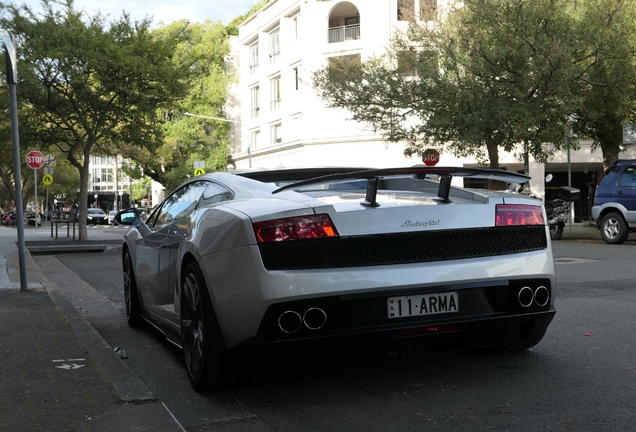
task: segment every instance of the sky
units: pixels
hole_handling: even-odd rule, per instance
[[[74,0],[75,9],[84,10],[90,15],[99,10],[104,15],[109,14],[117,18],[122,16],[124,9],[135,20],[140,20],[146,17],[151,17],[155,25],[162,21],[166,24],[185,18],[195,22],[202,22],[208,19],[215,21],[220,21],[227,25],[234,18],[247,12],[259,0]],[[41,0],[9,0],[17,4],[26,3],[28,7],[35,11],[41,10]]]

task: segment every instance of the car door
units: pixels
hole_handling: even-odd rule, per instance
[[[174,294],[177,286],[176,275],[176,264],[179,248],[189,237],[193,228],[189,217],[196,208],[203,192],[209,183],[208,181],[196,181],[183,186],[172,193],[149,219],[150,223],[155,231],[148,237],[154,237],[154,241],[148,243],[144,252],[148,261],[152,261],[155,270],[146,287],[144,299],[153,311],[163,316],[174,311]]]
[[[636,164],[632,165],[627,165],[621,173],[616,192],[616,201],[624,206],[627,211],[627,222],[636,223]]]
[[[169,268],[169,288],[171,293],[176,296],[181,291],[177,289],[180,282],[178,278],[179,275],[177,269],[180,246],[191,237],[195,222],[194,218],[190,216],[194,210],[202,206],[212,205],[232,198],[233,194],[226,188],[213,182],[202,182],[193,187],[182,199],[183,203],[182,209],[179,214],[176,214],[170,227],[168,237],[164,249],[161,254],[161,258]],[[174,303],[165,307],[165,317],[176,325],[180,325],[180,319],[179,315],[180,311],[176,310],[174,306],[179,304],[178,300],[175,296]]]
[[[161,248],[165,243],[169,228],[169,224],[165,224],[157,223],[158,217],[151,218],[146,222],[150,230],[136,243],[136,264],[135,271],[142,304],[149,310],[163,316],[163,310],[160,306],[161,300],[156,298],[156,293],[163,289],[159,286],[162,282],[160,266],[160,258]],[[154,216],[158,216],[163,208],[163,206],[157,209]],[[162,203],[168,208],[169,202]]]

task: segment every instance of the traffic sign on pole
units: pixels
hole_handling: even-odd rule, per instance
[[[27,155],[26,158],[26,162],[29,167],[34,169],[38,169],[42,167],[43,166],[45,162],[45,158],[43,154],[39,151],[35,150],[31,150]]]
[[[439,162],[440,156],[438,151],[434,149],[430,148],[424,151],[422,155],[422,160],[426,166],[434,166]]]

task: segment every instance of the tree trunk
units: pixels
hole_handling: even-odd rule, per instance
[[[602,147],[603,159],[603,169],[604,171],[611,165],[613,161],[619,158],[619,155],[618,151],[609,151],[603,148]]]
[[[488,140],[486,145],[488,153],[489,159],[490,169],[499,169],[498,152],[498,145],[492,140]],[[489,180],[488,189],[491,190],[498,190],[505,189],[505,185],[500,181],[491,179]]]
[[[90,146],[87,145],[84,150],[84,159],[83,164],[79,170],[80,176],[79,210],[78,228],[80,241],[84,241],[88,240],[87,230],[88,190],[89,160],[90,161]]]

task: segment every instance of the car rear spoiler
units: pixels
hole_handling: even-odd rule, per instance
[[[375,207],[379,205],[376,200],[379,181],[386,178],[407,177],[415,176],[421,180],[430,176],[440,177],[438,193],[438,198],[443,201],[449,201],[451,182],[453,176],[495,180],[510,183],[524,183],[531,179],[528,175],[500,170],[492,169],[457,167],[409,167],[405,168],[370,169],[340,173],[335,173],[301,181],[286,185],[271,192],[275,194],[287,190],[291,190],[310,185],[343,183],[355,180],[367,180],[367,186],[365,200],[360,204],[366,207]]]

